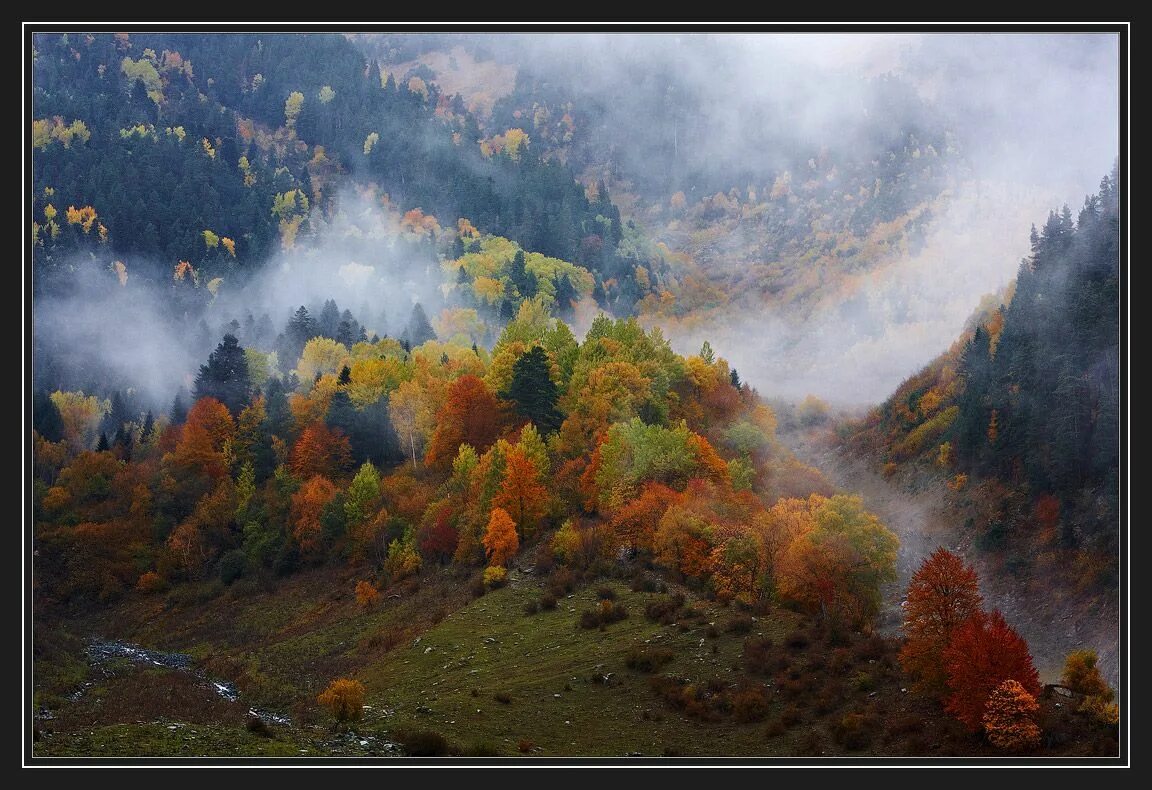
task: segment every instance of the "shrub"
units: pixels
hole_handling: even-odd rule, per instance
[[[836,721],[831,728],[833,737],[837,744],[848,750],[857,750],[865,747],[870,743],[874,726],[872,721],[864,715],[859,713],[848,713]]]
[[[769,637],[751,637],[745,640],[743,647],[743,657],[745,668],[750,672],[765,675],[772,674],[777,668],[776,655],[773,642]]]
[[[854,664],[851,652],[847,649],[843,648],[837,648],[832,651],[829,667],[831,671],[837,674],[842,674]]]
[[[540,597],[539,605],[541,610],[555,610],[557,607],[557,597],[550,593],[546,593]]]
[[[767,716],[769,708],[769,697],[763,686],[749,686],[739,690],[733,698],[732,707],[736,720],[742,723],[760,722]]]
[[[579,621],[579,626],[584,629],[594,629],[600,626],[599,614],[596,610],[590,609],[582,612]]]
[[[496,701],[502,704],[508,705],[512,703],[512,697],[506,692],[496,692],[493,696]]]
[[[446,756],[451,753],[450,744],[444,736],[436,731],[426,730],[418,731],[400,731],[396,733],[396,738],[408,756],[419,757],[431,757]]]
[[[725,629],[729,633],[743,635],[750,633],[755,623],[752,617],[746,615],[742,615],[734,618],[727,623]]]
[[[630,586],[630,590],[634,592],[640,592],[653,593],[658,591],[658,582],[652,577],[645,574],[638,574],[631,579]]]
[[[361,718],[365,689],[359,681],[341,678],[331,682],[325,691],[317,697],[317,701],[331,712],[338,723],[349,723]]]
[[[987,701],[982,722],[989,741],[993,746],[1006,751],[1018,751],[1038,746],[1042,733],[1033,718],[1039,707],[1034,697],[1017,680],[1009,679],[999,684],[992,692]]]
[[[572,592],[575,586],[577,580],[575,575],[572,570],[565,566],[560,566],[549,577],[549,590],[557,599]]]
[[[274,738],[274,734],[270,727],[265,723],[263,719],[256,715],[249,714],[246,720],[245,727],[251,733],[266,738],[270,739]]]
[[[721,631],[714,625],[710,624],[707,628],[705,632],[706,637],[710,639],[715,639],[719,638]]]
[[[579,621],[580,628],[591,629],[607,625],[627,618],[628,614],[626,607],[622,604],[617,604],[610,600],[601,600],[595,608],[583,611]]]
[[[157,593],[163,591],[167,586],[164,578],[154,571],[147,571],[140,576],[136,585],[136,589],[140,592],[147,594]]]
[[[482,577],[477,577],[470,583],[470,593],[475,598],[479,598],[486,594],[487,588]]]
[[[601,586],[597,588],[596,593],[597,597],[601,600],[615,601],[617,597],[617,594],[615,590],[608,586]]]
[[[839,682],[831,680],[815,695],[813,708],[817,714],[822,716],[827,715],[836,709],[843,702],[845,697],[843,687]]]
[[[375,586],[370,582],[362,580],[357,582],[355,589],[355,595],[357,603],[361,606],[367,608],[375,604],[379,598],[379,592]]]
[[[226,584],[231,584],[242,576],[246,570],[247,558],[246,554],[240,549],[233,549],[222,556],[219,562],[218,569],[219,579]]]
[[[507,570],[502,566],[497,565],[486,568],[483,573],[483,582],[485,586],[494,589],[504,586],[507,582]]]
[[[669,649],[661,647],[635,646],[627,653],[626,664],[630,669],[643,672],[653,672],[670,662],[674,656],[673,652]]]
[[[865,638],[858,642],[853,648],[853,652],[858,660],[865,661],[877,661],[887,656],[887,641],[882,637],[874,635]]]
[[[785,644],[790,650],[799,651],[806,649],[810,644],[810,639],[807,633],[800,630],[791,633],[785,640]]]
[[[533,741],[525,739],[520,739],[517,744],[517,748],[520,753],[525,754],[531,753],[535,747],[535,743]]]
[[[683,594],[677,593],[671,596],[663,596],[649,601],[645,606],[645,616],[650,620],[665,625],[673,623],[677,618],[677,614],[683,605],[685,600]]]
[[[540,610],[540,605],[538,601],[532,600],[525,603],[523,609],[524,613],[529,616],[537,614]]]

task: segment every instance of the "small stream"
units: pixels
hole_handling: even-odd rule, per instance
[[[187,654],[152,650],[132,643],[95,639],[84,649],[91,666],[103,667],[113,660],[124,659],[134,663],[160,667],[189,674],[222,698],[233,703],[240,701],[240,694],[233,683],[211,677],[195,666],[193,657]],[[253,707],[248,710],[249,715],[258,717],[267,723],[287,725],[292,722],[287,716]],[[72,695],[72,699],[79,699],[90,682]]]

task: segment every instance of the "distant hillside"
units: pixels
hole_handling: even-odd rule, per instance
[[[544,159],[542,148],[521,132],[485,140],[461,99],[418,77],[398,80],[340,35],[216,34],[36,35],[33,70],[34,246],[38,291],[69,288],[81,260],[92,260],[94,272],[108,271],[119,258],[136,276],[163,283],[179,261],[187,261],[209,279],[219,276],[244,277],[333,217],[342,188],[375,185],[401,210],[419,209],[450,227],[463,217],[483,231],[509,237],[530,250],[577,263],[596,272],[601,304],[623,314],[645,293],[631,283],[634,267],[646,263],[619,249],[624,232],[605,189],[590,198],[565,165]]]
[[[890,475],[913,469],[929,470],[952,489],[969,514],[969,524],[980,547],[1003,554],[1011,569],[1051,572],[1055,584],[1108,589],[1117,583],[1118,544],[1124,539],[1119,502],[1120,368],[1119,206],[1116,170],[1102,182],[1099,193],[1087,198],[1075,221],[1069,208],[1051,214],[1041,230],[1032,229],[1032,249],[1002,304],[988,303],[975,316],[971,329],[947,352],[911,378],[861,422],[843,428],[842,438],[850,448],[876,459]]]

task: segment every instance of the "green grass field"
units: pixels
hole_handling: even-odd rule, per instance
[[[100,613],[39,629],[35,668],[37,704],[52,716],[36,720],[35,756],[384,757],[410,753],[520,757],[725,757],[975,755],[992,753],[932,703],[905,691],[892,641],[856,634],[832,638],[794,612],[774,608],[760,618],[702,599],[673,584],[667,593],[634,591],[622,580],[595,580],[558,597],[556,609],[538,609],[549,580],[513,570],[508,585],[473,599],[468,578],[442,569],[387,590],[371,608],[356,604],[351,572],[309,571],[269,586],[237,584],[212,598],[194,588],[151,597],[133,596]],[[96,666],[83,661],[84,638],[96,635],[193,655],[195,673],[117,662]],[[359,680],[366,688],[364,715],[349,728],[337,728],[315,696],[337,676]],[[599,627],[581,628],[581,617],[607,596],[629,616]],[[252,732],[246,722],[249,705],[287,715],[292,721]],[[644,615],[646,607],[678,592],[686,597],[659,622]],[[241,694],[231,703],[215,694],[206,677],[231,681]],[[1057,754],[1109,748],[1106,739],[1087,745],[1073,740],[1057,745]],[[1066,731],[1068,712],[1048,707],[1045,714]],[[756,705],[740,707],[750,692]]]

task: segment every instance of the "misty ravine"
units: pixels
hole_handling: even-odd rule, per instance
[[[1118,682],[1118,634],[1110,624],[1116,622],[1115,612],[1102,611],[1108,602],[1089,600],[1077,607],[1059,609],[1048,596],[1028,594],[990,563],[990,559],[973,545],[973,535],[963,533],[963,525],[948,508],[940,485],[913,490],[898,481],[885,479],[860,458],[855,458],[831,442],[822,429],[781,433],[781,439],[805,462],[819,469],[835,487],[859,495],[867,509],[877,515],[901,540],[897,560],[897,581],[884,587],[884,609],[877,623],[882,634],[900,636],[901,606],[909,581],[919,566],[939,546],[960,555],[978,571],[986,607],[999,610],[1028,643],[1036,666],[1044,682],[1058,683],[1066,656],[1072,651],[1089,647],[1099,652],[1099,667],[1112,684]]]

